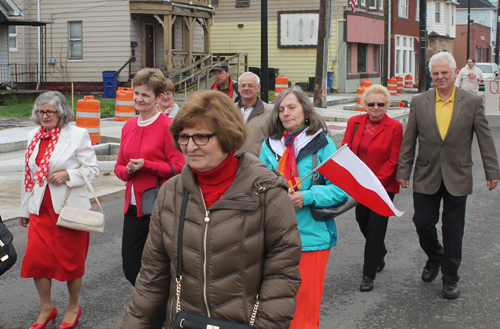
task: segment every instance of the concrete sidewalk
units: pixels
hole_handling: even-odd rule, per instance
[[[4,220],[17,218],[19,212],[21,183],[23,177],[24,159],[28,135],[31,130],[35,128],[35,124],[28,126],[0,130],[0,181],[3,187],[0,191],[0,214]],[[353,110],[345,110],[355,108],[356,100],[356,94],[337,94],[328,96],[327,100],[330,105],[325,109],[315,109],[326,119],[329,130],[328,134],[334,141],[338,147],[343,139],[348,119],[361,113]],[[123,191],[125,187],[125,183],[116,177],[113,171],[114,169],[115,161],[98,161],[100,172],[99,178],[92,183],[99,198],[100,197]],[[101,136],[102,142],[119,142],[124,122],[115,122],[112,118],[101,120]],[[390,108],[388,115],[405,124],[408,116],[408,109]],[[413,95],[405,94],[400,97],[393,97],[393,104],[403,99],[410,100]]]

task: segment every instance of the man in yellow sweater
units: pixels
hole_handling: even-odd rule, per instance
[[[396,178],[403,188],[408,188],[412,167],[415,161],[415,166],[413,177],[414,221],[421,246],[428,258],[421,277],[424,282],[432,282],[438,275],[441,266],[443,285],[443,297],[450,300],[460,296],[457,284],[459,280],[458,271],[462,256],[462,242],[464,233],[466,201],[468,195],[472,193],[472,160],[471,149],[474,132],[479,145],[486,177],[488,190],[494,190],[500,179],[500,172],[494,142],[484,114],[482,98],[454,86],[456,62],[449,52],[441,52],[431,57],[429,67],[435,88],[413,98],[411,102],[408,122],[401,149]],[[439,219],[439,212],[441,201],[443,202],[442,221],[443,245],[439,241],[436,228]],[[415,160],[415,151],[418,142],[418,152]]]

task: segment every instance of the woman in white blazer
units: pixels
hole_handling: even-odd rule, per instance
[[[91,208],[85,182],[78,169],[82,168],[91,182],[100,175],[96,157],[87,130],[69,124],[74,118],[74,114],[68,106],[65,98],[60,92],[50,91],[39,96],[36,100],[31,119],[40,126],[30,132],[25,160],[24,176],[21,193],[21,206],[19,218],[20,225],[28,228],[28,241],[25,255],[22,262],[21,277],[34,279],[41,303],[41,310],[37,321],[29,329],[44,329],[49,321],[56,322],[57,310],[51,299],[51,280],[66,281],[69,293],[69,301],[60,329],[74,328],[81,314],[81,309],[78,302],[89,244],[89,233],[57,226],[57,219],[63,204],[67,187],[72,189],[67,202],[68,206],[84,209]]]

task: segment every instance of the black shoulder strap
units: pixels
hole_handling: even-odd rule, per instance
[[[177,255],[177,265],[176,278],[180,278],[181,276],[182,260],[182,249],[183,237],[183,233],[185,214],[188,199],[189,193],[185,188],[184,192],[182,204],[180,213],[179,222],[177,250],[178,254]]]
[[[353,135],[351,143],[351,145],[354,139],[354,136],[358,129],[359,123],[358,121],[355,125],[355,127],[352,137]]]

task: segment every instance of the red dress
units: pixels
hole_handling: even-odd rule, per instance
[[[42,203],[39,211],[39,215],[30,214],[28,232],[28,241],[24,258],[22,264],[21,277],[26,278],[44,278],[55,279],[59,281],[68,281],[84,276],[85,263],[88,252],[89,244],[89,232],[74,230],[61,227],[56,225],[59,215],[55,213],[52,204],[50,189],[46,188]],[[39,150],[36,160],[37,166],[43,157],[50,139],[41,139]]]

